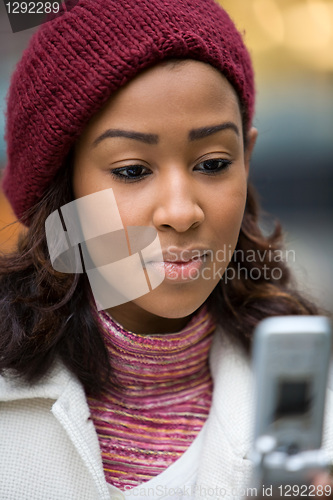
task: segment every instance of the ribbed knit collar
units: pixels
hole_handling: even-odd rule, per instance
[[[104,311],[100,311],[99,315],[104,329],[106,345],[110,354],[110,360],[114,375],[121,386],[121,391],[125,397],[139,398],[144,390],[145,397],[162,396],[178,390],[193,389],[209,370],[208,365],[208,356],[215,324],[204,305],[192,318],[188,324],[180,331],[176,333],[147,335],[134,333],[126,330]]]

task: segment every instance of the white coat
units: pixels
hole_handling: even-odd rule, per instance
[[[110,492],[104,476],[98,440],[93,422],[89,418],[89,410],[82,385],[61,363],[57,363],[47,376],[37,384],[30,386],[9,377],[0,377],[0,500],[110,500]],[[212,405],[206,425],[206,435],[197,479],[196,500],[213,499],[240,500],[242,488],[247,486],[253,469],[249,454],[251,447],[252,425],[252,377],[249,359],[240,346],[224,337],[221,331],[216,331],[210,353],[210,364],[214,385],[214,391]],[[333,459],[333,403],[329,395],[326,415],[325,446]]]

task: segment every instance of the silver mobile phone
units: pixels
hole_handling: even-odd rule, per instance
[[[331,332],[329,320],[321,316],[286,316],[268,318],[260,323],[255,331],[253,357],[256,393],[254,443],[254,456],[255,465],[254,480],[256,484],[280,487],[285,484],[302,485],[310,484],[315,473],[324,468],[327,464],[325,455],[321,449],[325,398],[331,350]]]

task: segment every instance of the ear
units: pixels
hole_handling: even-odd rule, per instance
[[[247,176],[247,178],[249,174],[250,164],[251,157],[255,146],[258,135],[258,131],[256,128],[252,127],[249,131],[247,135],[247,144],[244,155],[244,162]]]

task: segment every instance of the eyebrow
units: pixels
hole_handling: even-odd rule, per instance
[[[95,147],[102,141],[105,139],[115,137],[122,137],[132,139],[143,142],[149,144],[157,144],[159,140],[158,135],[153,134],[149,134],[132,131],[128,131],[119,129],[109,129],[105,131],[105,132],[95,139],[92,146]]]
[[[108,129],[94,140],[92,146],[94,149],[99,143],[108,138],[121,137],[132,139],[152,145],[154,144],[158,144],[159,140],[159,136],[155,134],[149,134],[126,130],[118,129]],[[192,142],[209,136],[214,134],[220,131],[227,130],[233,130],[239,137],[240,135],[239,129],[235,123],[231,122],[225,122],[218,125],[199,128],[190,130],[188,137],[188,140]]]
[[[236,136],[240,136],[240,134],[239,129],[235,123],[231,122],[225,122],[223,123],[218,125],[205,127],[200,128],[191,130],[189,133],[189,140],[192,141],[207,137],[208,136],[212,135],[220,131],[227,130],[232,130],[238,135]]]

